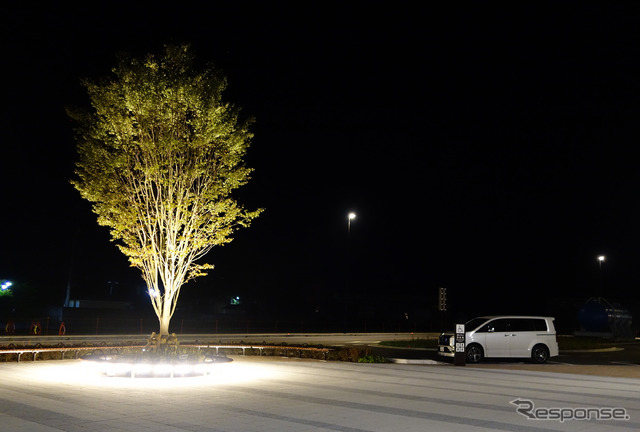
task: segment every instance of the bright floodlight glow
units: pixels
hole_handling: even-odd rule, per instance
[[[351,220],[356,218],[356,214],[352,212],[348,214],[348,219]]]
[[[605,256],[601,255],[602,256],[598,256],[598,259],[600,262],[605,261]]]
[[[169,375],[173,372],[174,368],[171,364],[161,363],[154,365],[153,369],[153,373],[157,376],[164,376]]]
[[[144,375],[149,374],[153,371],[153,367],[154,365],[147,363],[134,363],[132,369],[135,375]]]
[[[174,367],[174,374],[180,376],[188,375],[192,373],[193,373],[195,365],[188,364],[184,363],[186,364],[179,364]]]
[[[105,374],[100,372],[105,368],[97,362],[74,360],[59,360],[13,363],[3,363],[0,368],[4,374],[10,369],[9,376],[17,375],[15,379],[40,385],[46,383],[98,387],[137,389],[196,388],[204,386],[242,384],[248,382],[255,382],[281,378],[283,373],[281,368],[274,362],[248,358],[244,359],[238,358],[235,362],[210,364],[199,363],[190,370],[190,365],[174,369],[174,378],[166,377],[142,377],[143,373],[154,373],[154,365],[136,368],[136,373],[140,373],[139,377],[122,376],[123,368],[128,369],[134,365],[129,364],[116,367]],[[195,372],[197,374],[187,377],[180,377],[181,373]],[[163,367],[155,370],[160,373]]]
[[[12,282],[8,281],[4,281],[0,287],[1,290],[4,291],[8,289],[12,286]]]

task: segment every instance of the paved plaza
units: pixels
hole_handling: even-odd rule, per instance
[[[5,432],[82,432],[87,431],[134,432],[321,431],[373,431],[390,432],[415,431],[640,431],[640,380],[509,369],[487,369],[446,365],[368,364],[238,356],[233,363],[223,364],[212,376],[172,379],[99,377],[76,360],[0,363],[0,431]],[[516,412],[517,407],[509,402],[527,399],[538,408],[580,408],[603,407],[624,409],[629,420],[534,420]]]

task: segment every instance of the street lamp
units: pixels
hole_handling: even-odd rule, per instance
[[[354,212],[350,212],[348,215],[348,235],[350,235],[350,232],[351,220],[356,218],[356,214]]]
[[[12,294],[11,288],[12,284],[12,282],[7,280],[3,280],[1,281],[0,290],[0,296],[11,296]]]
[[[605,256],[604,255],[600,255],[599,257],[598,255],[599,270],[600,288],[600,295],[602,295],[602,264],[605,260]]]
[[[347,216],[348,230],[347,234],[346,267],[346,289],[347,297],[344,303],[344,314],[343,318],[344,322],[344,330],[346,333],[349,322],[348,317],[348,300],[352,298],[351,289],[351,246],[350,233],[351,221],[356,218],[356,214],[353,212],[349,212]]]

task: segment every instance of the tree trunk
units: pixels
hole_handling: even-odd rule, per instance
[[[162,311],[162,314],[158,316],[159,322],[160,327],[158,336],[169,336],[169,330],[170,318],[169,314],[166,314],[165,311]]]

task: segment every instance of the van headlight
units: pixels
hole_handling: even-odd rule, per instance
[[[439,338],[439,345],[450,346],[454,346],[455,341],[455,337],[454,335],[450,335],[442,334]]]

